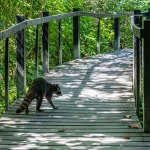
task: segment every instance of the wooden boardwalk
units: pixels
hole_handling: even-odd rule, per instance
[[[49,81],[55,83],[59,83],[61,87],[63,96],[58,97],[54,96],[53,100],[55,105],[60,108],[54,111],[45,99],[42,106],[46,111],[39,113],[35,112],[35,102],[31,104],[29,115],[22,114],[18,115],[15,114],[15,110],[19,105],[20,101],[18,101],[11,106],[9,111],[4,114],[0,121],[0,149],[9,149],[16,150],[29,149],[68,150],[73,149],[88,150],[86,149],[95,150],[150,150],[150,135],[143,134],[143,130],[136,115],[135,104],[132,89],[132,72],[133,52],[130,50],[120,50],[122,51],[117,51],[107,54],[89,57],[69,62],[61,66],[58,66],[55,71],[52,71],[44,77]],[[128,127],[132,124],[138,124],[139,129],[133,129]],[[127,118],[123,115],[131,115],[131,118]]]

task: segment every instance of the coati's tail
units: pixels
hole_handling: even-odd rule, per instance
[[[22,103],[18,109],[17,107],[16,113],[20,113],[24,111],[25,109],[26,111],[26,109],[34,98],[35,98],[35,92],[33,91],[28,91],[28,92],[25,97]]]

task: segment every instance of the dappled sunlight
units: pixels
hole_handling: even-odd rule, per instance
[[[6,146],[3,148],[8,148],[13,150],[28,149],[26,150],[35,149],[59,149],[57,150],[66,149],[90,149],[92,150],[110,148],[126,145],[136,146],[138,140],[141,144],[143,141],[141,134],[143,130],[136,115],[134,99],[132,88],[132,51],[123,51],[125,52],[117,51],[112,53],[94,56],[91,56],[81,59],[74,60],[57,67],[56,70],[49,70],[51,71],[44,76],[50,82],[59,84],[62,92],[62,96],[58,96],[54,95],[53,98],[54,105],[59,108],[54,110],[44,97],[43,103],[41,107],[44,111],[40,113],[36,111],[36,101],[34,100],[29,107],[29,114],[26,116],[24,112],[20,114],[16,115],[15,111],[22,101],[19,100],[11,106],[9,111],[0,119],[0,144]],[[128,127],[133,123],[139,124],[139,129],[132,129]],[[126,118],[125,115],[130,115],[130,118]]]

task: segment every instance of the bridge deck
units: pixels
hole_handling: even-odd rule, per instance
[[[116,150],[120,149],[123,150],[128,149],[143,150],[150,149],[150,136],[143,134],[143,130],[136,115],[135,104],[132,89],[132,63],[133,55],[131,50],[124,50],[120,51],[116,51],[108,54],[90,57],[85,58],[69,62],[61,66],[57,67],[55,71],[51,71],[45,77],[48,81],[58,83],[60,84],[62,90],[63,96],[53,98],[54,104],[60,108],[54,111],[44,99],[42,107],[46,110],[38,114],[35,110],[35,103],[34,101],[30,107],[30,111],[29,115],[22,114],[18,115],[15,114],[15,110],[19,105],[20,101],[18,101],[11,106],[9,111],[4,114],[0,121],[0,149],[55,149],[66,150],[75,149],[89,149],[94,150],[98,149],[111,150]],[[136,124],[138,128],[134,129],[128,126],[134,124]],[[131,115],[131,118],[126,117],[123,115]]]

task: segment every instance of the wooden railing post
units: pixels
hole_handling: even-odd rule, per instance
[[[73,38],[74,52],[74,58],[76,59],[80,58],[80,16],[77,16],[73,17]],[[80,9],[78,8],[74,8],[73,11],[73,12],[77,11],[80,11]]]
[[[138,37],[134,36],[133,38],[134,44],[134,90],[135,100],[137,115],[139,115],[139,110],[141,105],[140,100],[140,81],[141,75],[140,77],[141,66],[140,64],[142,60],[139,58],[141,58],[140,54],[141,56],[141,50],[142,52],[141,45],[141,41]],[[140,10],[134,10],[134,24],[138,26],[138,27],[142,27],[141,21],[142,22],[141,12]]]
[[[119,50],[120,48],[120,18],[115,18],[114,21],[114,50]]]
[[[42,63],[43,71],[42,69],[43,74],[46,73],[50,72],[49,71],[49,23],[47,22],[48,23],[43,23],[42,28],[43,35],[42,36],[42,51],[43,55],[42,53],[43,58]],[[43,13],[43,17],[49,16],[49,12],[45,11]]]
[[[97,53],[100,54],[100,18],[98,18],[97,28],[98,26],[97,33]]]
[[[144,35],[143,33],[144,37],[144,65],[143,63],[144,69],[143,67],[144,73],[144,84],[143,82],[144,90],[143,92],[144,96],[144,109],[143,107],[144,111],[143,116],[144,120],[143,122],[144,132],[149,133],[150,133],[150,20],[145,20],[144,23]]]
[[[9,107],[9,38],[6,38],[5,43],[5,110],[7,111]]]
[[[59,65],[63,64],[62,63],[62,20],[59,20],[58,24],[59,23],[58,27],[59,29],[59,40],[58,38],[59,42]]]
[[[39,46],[38,42],[39,44],[38,40],[39,42],[39,25],[37,25],[36,28],[36,41],[35,54],[35,75],[37,79],[38,75],[38,58],[39,48],[38,44]]]
[[[16,52],[17,62],[16,71],[17,87],[17,98],[19,98],[19,95],[22,94],[24,95],[25,94],[26,82],[26,59],[25,55],[26,57],[25,42],[25,29],[22,30],[18,32],[17,31],[16,38]],[[25,20],[25,16],[23,15],[24,16],[19,16],[19,15],[15,18],[17,19],[17,23],[19,23]]]

